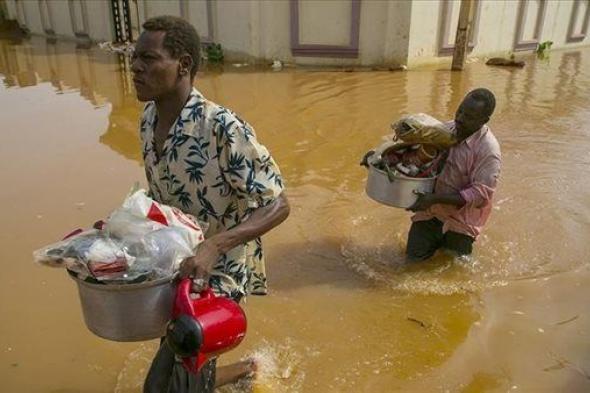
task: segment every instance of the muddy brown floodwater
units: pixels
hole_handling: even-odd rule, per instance
[[[514,391],[581,392],[590,391],[590,126],[590,49],[552,53],[548,62],[529,58],[525,69],[502,69],[471,62],[463,73],[435,69],[393,73],[375,72],[239,71],[227,65],[226,70],[201,72],[195,84],[207,97],[232,109],[252,123],[277,160],[285,176],[293,209],[288,221],[265,237],[271,295],[246,299],[250,330],[242,346],[221,360],[222,364],[253,353],[262,361],[255,392],[499,392]],[[55,240],[73,228],[89,225],[118,205],[136,180],[145,184],[136,129],[141,105],[136,101],[124,61],[114,54],[36,38],[18,43],[0,40],[0,179],[3,228],[0,237],[2,272],[0,279],[0,392],[138,392],[157,343],[114,343],[93,336],[84,326],[75,285],[63,271],[34,265],[30,252]],[[404,211],[379,205],[364,195],[365,170],[358,166],[359,158],[388,132],[390,122],[406,112],[427,112],[441,119],[450,119],[465,92],[480,85],[494,90],[499,105],[490,125],[501,144],[504,160],[492,218],[477,245],[472,263],[460,263],[441,255],[422,265],[405,266],[402,261],[410,215]],[[247,389],[233,386],[223,392],[241,392]]]

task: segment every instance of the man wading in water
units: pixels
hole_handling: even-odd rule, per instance
[[[159,202],[176,207],[196,217],[208,227],[205,241],[199,245],[194,256],[183,261],[180,270],[181,277],[194,276],[195,290],[200,290],[208,284],[219,295],[226,296],[238,301],[247,294],[266,294],[266,281],[261,236],[284,221],[289,213],[289,205],[283,191],[283,183],[279,169],[266,148],[259,143],[251,126],[232,112],[206,99],[192,86],[200,58],[200,41],[196,31],[188,22],[176,17],[164,16],[150,19],[143,24],[144,31],[138,39],[132,61],[132,71],[138,99],[146,103],[141,120],[140,133],[147,179],[151,196]],[[249,360],[216,369],[215,360],[209,361],[196,376],[186,372],[164,340],[149,371],[144,387],[145,392],[212,392],[216,386],[231,383],[255,371],[255,363]]]
[[[499,144],[487,124],[495,108],[495,99],[493,93],[486,89],[480,88],[468,93],[457,110],[454,121],[449,124],[455,131],[458,143],[451,147],[443,170],[437,179],[434,194],[421,194],[415,204],[408,209],[417,213],[413,217],[407,243],[407,256],[410,261],[419,261],[431,258],[439,247],[460,255],[469,255],[472,251],[472,244],[479,235],[489,216],[492,208],[492,199],[500,173],[501,157]]]

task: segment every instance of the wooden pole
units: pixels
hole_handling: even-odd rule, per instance
[[[464,66],[468,45],[470,32],[472,27],[474,4],[474,0],[461,0],[459,19],[457,27],[454,51],[453,53],[452,70],[462,70]]]

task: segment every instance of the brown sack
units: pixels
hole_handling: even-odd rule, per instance
[[[456,143],[456,139],[452,131],[445,124],[429,115],[421,113],[404,116],[391,126],[396,138],[406,143],[415,144],[431,144],[440,149],[447,149]]]

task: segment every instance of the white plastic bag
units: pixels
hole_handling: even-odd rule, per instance
[[[179,266],[182,260],[193,255],[198,244],[204,240],[203,230],[196,220],[178,209],[158,203],[147,196],[145,190],[138,190],[128,196],[120,208],[116,209],[110,216],[102,230],[95,229],[83,232],[35,251],[33,255],[36,261],[49,266],[64,267],[82,277],[90,276],[99,281],[113,280],[120,281],[132,281],[140,277],[154,277],[170,276]]]
[[[140,267],[160,269],[163,273],[172,273],[184,259],[193,255],[198,244],[204,240],[203,230],[195,218],[174,207],[161,204],[148,197],[145,190],[137,190],[127,197],[122,206],[113,212],[108,219],[104,229],[109,236],[121,239],[126,250],[138,259],[134,262]]]
[[[178,228],[180,232],[184,234],[187,245],[193,249],[204,240],[203,230],[195,218],[174,207],[161,204],[148,197],[145,190],[140,189],[134,192],[127,197],[121,207],[114,211],[108,218],[105,228],[112,236],[121,238],[132,236],[142,236],[152,231],[166,227]]]

